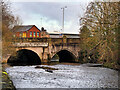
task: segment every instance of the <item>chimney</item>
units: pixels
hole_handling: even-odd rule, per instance
[[[42,26],[41,31],[44,31],[44,28]]]

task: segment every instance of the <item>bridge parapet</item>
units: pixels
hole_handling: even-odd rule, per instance
[[[48,43],[44,42],[24,42],[22,43],[14,43],[12,44],[16,47],[48,47]]]
[[[19,42],[47,42],[56,44],[61,43],[79,43],[80,42],[80,38],[17,38],[14,40],[12,41]]]

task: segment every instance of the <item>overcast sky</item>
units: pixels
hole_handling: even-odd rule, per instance
[[[38,1],[33,0],[35,1],[34,2],[29,0],[29,2],[28,2],[24,0],[24,2],[17,0],[19,2],[13,2],[12,0],[12,10],[14,15],[19,16],[22,21],[22,24],[25,25],[35,25],[39,28],[43,27],[49,32],[57,31],[61,32],[62,26],[62,24],[63,12],[61,8],[67,6],[67,8],[65,8],[64,15],[64,32],[66,32],[79,33],[79,29],[80,27],[79,23],[79,19],[84,13],[85,9],[87,5],[91,0],[76,0],[76,2],[72,0],[67,0],[63,2],[58,0],[56,0],[60,2],[56,2],[53,0],[51,0],[53,2],[48,1],[46,2],[36,0]]]

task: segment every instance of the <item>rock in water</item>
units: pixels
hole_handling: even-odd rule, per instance
[[[41,68],[41,66],[37,66],[34,68]]]
[[[44,70],[51,73],[53,73],[53,71],[49,69]]]

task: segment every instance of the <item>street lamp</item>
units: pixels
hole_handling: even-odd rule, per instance
[[[63,18],[62,29],[64,33],[64,9],[68,7],[66,6],[61,8],[63,11]]]

